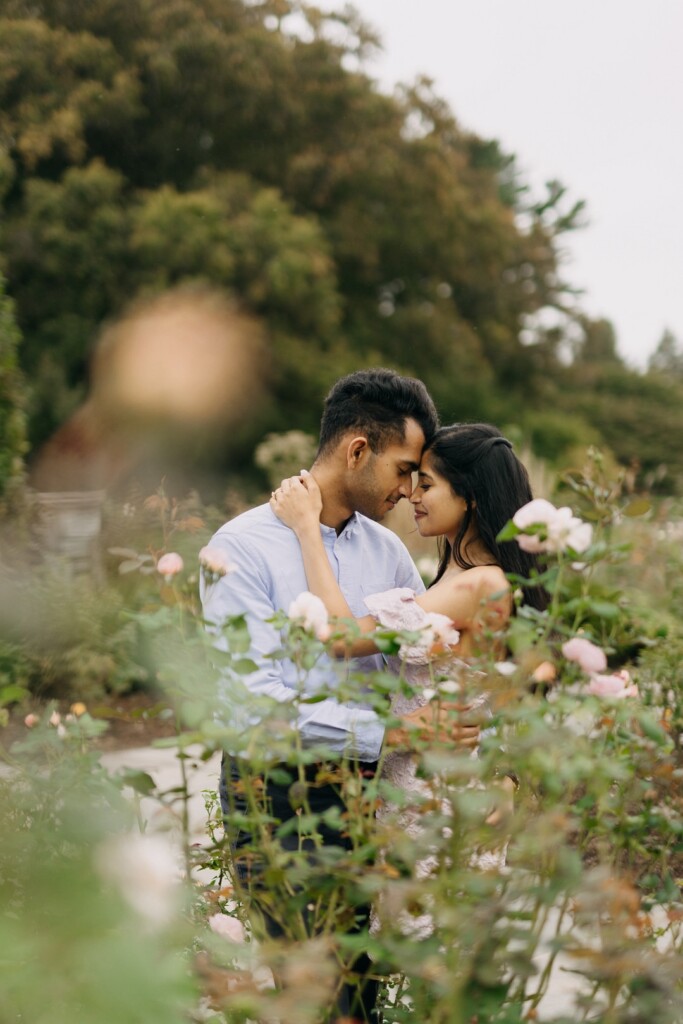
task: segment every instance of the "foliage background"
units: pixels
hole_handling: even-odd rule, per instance
[[[486,419],[521,430],[539,455],[558,464],[587,443],[602,443],[651,486],[675,492],[683,467],[683,357],[676,339],[666,333],[646,374],[623,365],[610,323],[589,320],[563,271],[562,234],[581,226],[584,209],[559,182],[549,182],[544,196],[531,196],[510,153],[466,130],[426,81],[416,81],[388,97],[366,76],[364,61],[378,41],[351,10],[325,15],[312,6],[283,0],[179,0],[171,6],[158,0],[76,3],[59,0],[0,0],[0,260],[22,334],[19,361],[29,382],[28,429],[34,453],[80,407],[87,393],[89,363],[100,329],[138,297],[186,283],[209,283],[226,291],[261,322],[266,335],[265,388],[238,440],[211,454],[218,466],[250,467],[253,447],[268,431],[316,430],[322,396],[334,378],[359,366],[385,364],[424,378],[445,420]]]

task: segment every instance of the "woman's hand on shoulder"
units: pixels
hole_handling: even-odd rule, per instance
[[[271,493],[270,505],[276,516],[296,533],[313,528],[318,530],[322,503],[322,494],[313,476],[305,470],[301,475],[284,479],[276,490]]]

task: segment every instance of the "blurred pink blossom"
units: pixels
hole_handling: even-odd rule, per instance
[[[234,943],[243,943],[245,940],[244,928],[240,921],[233,917],[220,913],[215,913],[208,920],[209,927],[218,935],[225,939]]]
[[[440,613],[432,612],[424,612],[424,625],[420,626],[421,632],[418,640],[409,644],[401,644],[399,648],[399,656],[402,660],[414,663],[422,663],[445,652],[445,648],[456,645],[459,641],[460,634],[449,617]]]
[[[167,582],[183,570],[184,564],[182,557],[177,552],[170,552],[163,555],[157,562],[157,570],[164,578]]]
[[[455,645],[460,641],[460,633],[454,626],[453,622],[448,616],[435,612],[425,612],[428,628],[432,635],[434,643],[450,646]]]
[[[605,675],[597,674],[593,675],[587,689],[589,693],[595,696],[606,698],[621,699],[628,697],[639,697],[638,689],[636,684],[632,683],[628,671],[623,670],[611,675]]]
[[[331,632],[327,610],[323,602],[320,598],[308,591],[303,591],[290,605],[288,611],[288,617],[293,620],[300,620],[304,629],[312,633],[319,639],[323,641],[328,639]]]
[[[50,724],[56,727],[61,723],[61,716],[58,711],[54,710],[51,715],[49,719]]]
[[[40,721],[39,716],[33,713],[28,713],[24,719],[24,723],[27,728],[32,728],[36,726]]]
[[[199,552],[198,558],[201,565],[207,573],[215,577],[221,577],[235,570],[235,566],[231,564],[226,553],[220,547],[208,545],[201,548]]]
[[[589,674],[603,672],[607,666],[607,659],[603,650],[585,638],[575,637],[562,645],[562,653],[567,660],[577,663],[583,671]]]
[[[584,551],[590,546],[592,539],[592,527],[574,515],[568,506],[557,508],[544,499],[534,499],[518,510],[513,517],[513,521],[517,528],[523,531],[535,526],[541,526],[545,528],[541,533],[520,534],[516,539],[521,549],[529,553],[557,553],[569,548],[579,553]]]

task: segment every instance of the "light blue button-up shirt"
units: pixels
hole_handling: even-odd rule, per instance
[[[205,619],[219,626],[227,617],[245,613],[252,644],[250,655],[259,668],[243,680],[252,693],[289,703],[301,686],[295,666],[286,659],[268,659],[267,655],[281,647],[282,639],[278,630],[265,621],[277,610],[287,611],[292,601],[308,588],[297,536],[277,518],[267,503],[245,513],[224,525],[209,542],[226,553],[234,569],[215,583],[201,586]],[[339,535],[334,528],[321,525],[322,537],[333,572],[355,617],[369,615],[363,597],[398,587],[407,587],[422,593],[424,586],[406,548],[394,533],[356,512]],[[303,744],[324,744],[332,751],[372,762],[378,760],[385,730],[374,711],[361,705],[348,705],[330,698],[299,707],[298,728]],[[339,680],[339,668],[324,655],[305,678],[304,694],[333,689]],[[381,655],[354,659],[352,671],[372,672],[384,667]],[[218,647],[225,642],[217,638]]]

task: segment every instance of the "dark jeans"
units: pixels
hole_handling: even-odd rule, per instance
[[[275,939],[283,935],[282,923],[274,918],[269,907],[267,883],[263,881],[264,864],[259,855],[252,833],[242,825],[234,825],[235,813],[248,815],[250,811],[243,781],[247,768],[224,756],[219,790],[226,832],[232,848],[234,869],[238,884],[248,893],[251,906],[257,910],[269,935]],[[357,979],[341,986],[333,1020],[337,1017],[355,1018],[365,1022],[376,1022],[378,983],[373,977],[373,965],[366,953],[361,953],[349,967]],[[255,782],[263,810],[275,819],[273,829],[297,816],[296,808],[298,787],[290,788],[299,777],[297,768],[282,763],[270,768],[267,777],[250,777],[250,786],[253,793]],[[335,765],[307,765],[305,771],[306,812],[319,816],[331,808],[338,807],[342,813],[346,810],[339,783],[325,780],[324,771],[329,768],[328,774],[335,774]],[[309,864],[315,867],[317,847],[313,837],[300,837],[297,827],[276,841],[283,851],[306,851]],[[319,821],[316,831],[324,848],[336,847],[343,851],[352,850],[353,842],[344,831]],[[344,929],[347,934],[359,933],[367,927],[370,913],[369,905],[354,906],[355,920]],[[376,769],[376,764],[360,764],[359,775],[372,778]],[[318,894],[307,892],[301,898],[315,899]],[[285,782],[281,772],[286,772],[291,782]],[[315,932],[314,924],[310,922],[310,934]],[[277,782],[270,777],[270,771],[275,773]]]

